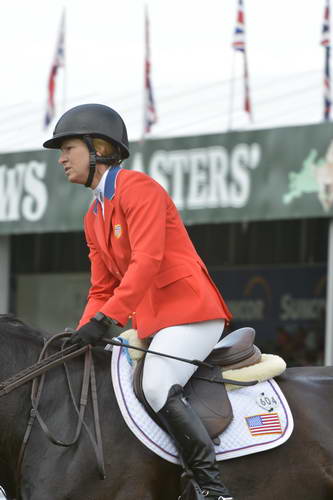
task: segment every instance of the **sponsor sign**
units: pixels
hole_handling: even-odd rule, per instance
[[[222,293],[233,314],[232,329],[248,326],[256,329],[256,343],[262,350],[274,353],[282,347],[278,345],[280,335],[284,332],[288,340],[291,350],[291,355],[296,354],[297,349],[296,342],[305,341],[307,349],[320,350],[324,340],[326,304],[326,265],[314,265],[312,266],[296,266],[292,267],[284,266],[272,268],[243,268],[220,271],[211,271],[212,276]]]
[[[155,179],[169,192],[187,225],[217,222],[236,222],[315,217],[333,217],[333,124],[328,122],[316,125],[266,130],[229,133],[145,141],[143,145],[135,142],[131,144],[131,155],[123,167],[145,172]],[[0,155],[0,234],[69,231],[81,230],[83,216],[92,198],[91,190],[68,182],[57,162],[58,151],[43,150]],[[260,308],[259,303],[251,306]]]

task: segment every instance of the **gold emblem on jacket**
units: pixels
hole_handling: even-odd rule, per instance
[[[122,233],[122,229],[120,224],[115,224],[114,227],[114,234],[116,238],[120,238],[120,237]]]

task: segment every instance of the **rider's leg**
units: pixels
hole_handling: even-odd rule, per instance
[[[150,346],[150,350],[188,359],[197,359],[203,361],[210,353],[220,339],[224,328],[224,319],[218,319],[190,324],[180,325],[169,327],[159,331],[152,338]],[[170,389],[173,385],[178,384],[184,387],[197,368],[195,365],[148,353],[145,359],[143,375],[143,390],[147,400],[156,413],[164,406]]]
[[[148,402],[175,440],[180,454],[187,467],[191,469],[201,489],[208,493],[207,497],[218,499],[232,499],[231,495],[222,483],[216,461],[214,447],[206,429],[198,416],[183,396],[182,388],[196,370],[196,366],[156,355],[147,354],[144,367],[143,378],[143,391]],[[204,360],[214,347],[220,338],[224,325],[224,320],[214,320],[186,325],[180,325],[164,329],[157,333],[153,338],[150,348],[152,350],[190,359]]]

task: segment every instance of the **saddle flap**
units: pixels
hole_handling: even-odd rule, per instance
[[[202,377],[206,379],[213,379],[221,382],[222,376],[220,367],[209,368],[209,367],[200,366],[185,386],[184,393],[189,402],[201,419],[212,439],[216,438],[226,429],[233,419],[233,413],[231,404],[224,384],[211,382],[197,378]]]
[[[193,408],[201,419],[212,439],[216,438],[225,430],[232,420],[233,416],[232,409],[226,389],[224,384],[212,383],[194,377],[198,377],[211,378],[217,380],[221,380],[222,376],[220,367],[211,368],[200,366],[184,388],[184,394]],[[133,389],[137,398],[144,406],[149,415],[159,426],[163,427],[156,414],[152,409],[146,400],[144,394],[142,387],[142,380],[144,361],[144,357],[138,361],[134,372]]]

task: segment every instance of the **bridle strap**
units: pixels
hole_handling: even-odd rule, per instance
[[[69,447],[76,444],[81,434],[82,426],[86,430],[95,452],[98,467],[101,479],[106,479],[100,425],[98,407],[95,371],[90,345],[77,349],[77,345],[75,351],[63,356],[58,359],[53,359],[49,365],[43,363],[51,358],[55,358],[55,355],[45,358],[48,346],[55,340],[72,335],[67,333],[60,333],[49,339],[45,344],[42,350],[37,363],[32,367],[30,367],[30,373],[22,379],[20,385],[27,382],[26,377],[33,378],[31,394],[31,402],[32,406],[29,419],[20,450],[16,469],[17,485],[17,491],[19,492],[23,459],[27,445],[32,429],[33,424],[36,419],[49,441],[58,446]],[[40,402],[45,380],[45,372],[51,368],[60,364],[63,364],[72,403],[78,416],[78,420],[74,438],[69,442],[65,442],[54,437],[50,430],[38,411],[38,407]],[[79,408],[76,403],[71,383],[66,360],[70,359],[85,352],[84,369]],[[89,386],[90,381],[90,385],[93,408],[95,434],[95,438],[84,420],[84,416],[88,400]],[[61,351],[58,355],[70,349],[64,349],[64,342]],[[16,380],[16,385],[12,390],[19,386]],[[36,366],[35,373],[32,369]],[[40,373],[42,373],[41,377],[37,378]]]

